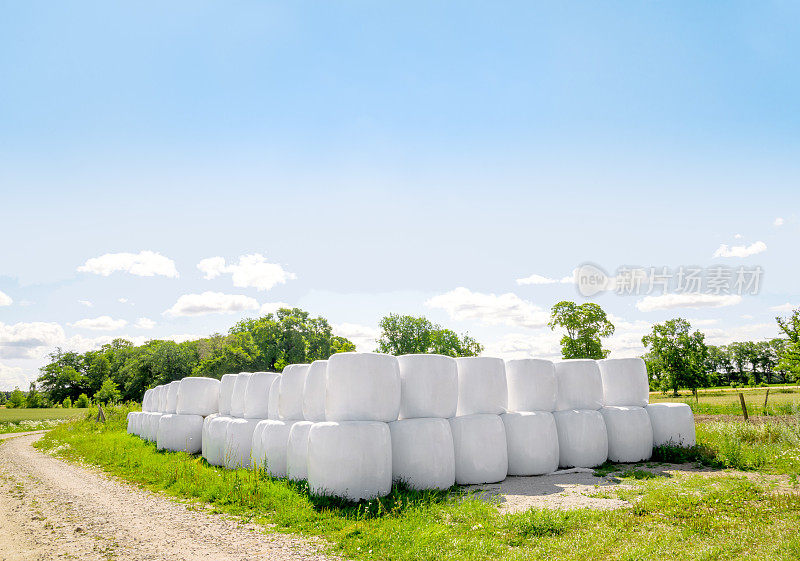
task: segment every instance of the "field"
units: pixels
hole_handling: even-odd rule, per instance
[[[608,464],[597,470],[598,482],[612,478],[625,484],[596,492],[629,501],[630,507],[617,510],[563,510],[533,509],[518,513],[503,513],[496,504],[455,488],[447,492],[413,492],[395,486],[389,497],[355,505],[309,495],[305,484],[272,479],[263,472],[247,470],[229,471],[210,466],[201,458],[157,451],[154,445],[124,433],[124,408],[111,412],[105,425],[86,420],[62,424],[35,445],[70,460],[88,462],[129,481],[201,504],[217,511],[269,526],[273,530],[324,538],[331,552],[353,559],[469,560],[562,558],[567,559],[605,558],[628,559],[674,558],[687,559],[797,559],[800,555],[800,494],[797,489],[800,472],[800,417],[773,419],[759,425],[725,421],[698,424],[698,446],[691,450],[659,449],[653,462],[634,465]],[[673,472],[665,461],[690,462]]]
[[[0,434],[46,429],[52,428],[64,420],[77,418],[85,416],[89,410],[84,408],[55,408],[19,409],[0,407]]]
[[[742,411],[738,394],[740,391],[744,395],[746,404],[750,415],[791,415],[800,412],[800,387],[774,387],[769,389],[769,393],[766,410],[764,404],[767,388],[744,388],[729,390],[717,389],[698,392],[697,401],[691,392],[684,391],[680,392],[678,397],[674,397],[670,394],[665,395],[659,392],[651,393],[650,402],[677,402],[689,404],[696,414],[714,414],[741,415]]]

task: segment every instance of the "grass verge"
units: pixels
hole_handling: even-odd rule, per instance
[[[86,416],[88,409],[70,408],[42,408],[30,409],[22,408],[21,409],[0,407],[0,434],[48,429],[52,428],[65,420],[78,418]]]

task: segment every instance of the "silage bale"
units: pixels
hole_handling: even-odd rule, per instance
[[[181,380],[178,394],[177,409],[177,414],[193,414],[205,416],[218,412],[220,381],[215,379],[200,377],[188,377]]]
[[[157,435],[157,448],[176,452],[181,451],[190,454],[195,454],[201,451],[202,443],[203,416],[198,415],[163,414],[159,419]]]
[[[279,408],[280,394],[281,380],[282,376],[280,375],[274,379],[270,387],[268,399],[268,419],[278,420],[282,419]]]
[[[603,416],[607,431],[608,439],[608,459],[613,462],[640,462],[648,459],[652,456],[653,442],[653,432],[649,416],[643,407],[613,406],[604,406],[600,411]]]
[[[126,417],[127,425],[126,430],[128,434],[135,434],[135,426],[136,412],[129,412]]]
[[[230,416],[237,418],[244,418],[244,411],[247,387],[251,374],[242,372],[236,378],[231,399],[231,409]]]
[[[256,372],[251,375],[247,384],[245,396],[244,418],[262,420],[269,418],[269,400],[271,385],[279,375],[272,372]]]
[[[255,428],[260,421],[259,419],[253,419],[233,418],[226,425],[226,432],[223,455],[223,464],[227,469],[249,468],[251,464],[252,439]]]
[[[599,410],[565,410],[554,412],[557,430],[559,446],[559,465],[564,468],[577,467],[589,468],[598,466],[604,463],[608,457],[608,440],[607,431],[603,417]]]
[[[167,413],[168,407],[167,408],[168,396],[168,386],[164,384],[159,386],[158,399],[159,397],[158,411],[163,414]]]
[[[204,417],[201,442],[201,456],[207,459],[208,453],[208,447],[211,442],[209,435],[209,427],[212,421],[218,417],[222,415],[218,413],[215,413]]]
[[[260,420],[255,427],[251,443],[251,466],[256,469],[263,469],[265,464],[266,456],[263,444],[263,433],[267,420]]]
[[[455,457],[451,427],[447,419],[439,418],[414,418],[400,420],[389,423],[392,452],[392,477],[395,482],[402,481],[411,488],[419,490],[432,489],[447,489],[455,483]]]
[[[508,467],[508,457],[504,425],[499,415],[489,414],[472,414],[474,415],[459,416],[449,419],[453,438],[455,465],[455,479],[458,484],[472,484],[493,483],[501,481],[506,478]]]
[[[555,471],[559,464],[559,443],[555,420],[551,412],[543,411],[508,412],[501,416],[505,429],[508,454],[508,475],[521,476],[543,475]]]
[[[308,437],[311,426],[315,423],[310,421],[297,421],[292,426],[290,430],[287,446],[287,478],[293,480],[307,480],[308,441]]]
[[[148,412],[143,423],[143,438],[150,442],[156,442],[158,431],[160,418],[162,414],[158,412]]]
[[[142,404],[142,412],[152,412],[152,389],[147,389],[143,395]]]
[[[556,409],[557,386],[555,366],[552,361],[540,359],[517,359],[505,361],[505,367],[508,389],[508,410],[513,411],[552,411]]]
[[[259,466],[264,468],[272,477],[281,478],[286,477],[288,441],[292,426],[298,421],[290,420],[266,420],[260,422],[261,430],[261,445],[258,449],[259,455]],[[263,462],[260,460],[263,456]]]
[[[437,418],[447,418],[455,416],[458,402],[458,371],[456,361],[451,357],[433,354],[408,354],[397,357],[401,386],[401,401],[399,415],[399,419],[439,417]]]
[[[327,360],[318,360],[310,363],[306,376],[303,389],[303,401],[302,406],[303,412],[303,416],[306,420],[314,422],[320,422],[325,420],[325,394],[327,370]]]
[[[671,445],[685,447],[693,447],[696,442],[695,425],[693,413],[688,404],[680,403],[658,403],[646,405],[645,409],[650,418],[653,434],[653,446]]]
[[[285,367],[281,376],[279,400],[279,412],[282,419],[291,420],[303,420],[303,392],[306,376],[309,366],[308,364],[292,364]]]
[[[387,422],[397,420],[399,412],[401,396],[401,385],[397,358],[388,354],[347,352],[334,354],[328,359],[325,404],[325,419],[331,421],[378,421]]]
[[[387,423],[370,421],[316,422],[309,431],[308,459],[308,483],[310,492],[316,495],[338,496],[353,501],[376,498],[387,495],[391,491],[392,477],[391,438]]]
[[[219,391],[219,413],[224,416],[231,416],[231,401],[233,394],[235,384],[238,374],[226,374],[222,376]]]
[[[180,385],[180,381],[171,381],[166,387],[166,392],[167,396],[166,403],[166,413],[176,413],[177,403],[177,398]]]
[[[599,410],[603,404],[603,389],[601,376],[597,361],[588,359],[573,359],[556,362],[555,367],[557,387],[556,411],[570,410]]]
[[[502,359],[490,357],[462,357],[456,359],[458,375],[458,395],[457,416],[462,416],[480,414],[491,414],[498,415],[506,412],[508,395],[505,371],[505,365]]]
[[[219,466],[224,466],[225,441],[227,434],[227,424],[233,420],[231,417],[219,415],[215,416],[210,415],[211,419],[208,425],[204,425],[205,432],[203,436],[203,456],[210,465]]]
[[[649,400],[649,381],[645,362],[640,358],[623,358],[621,359],[607,359],[597,361],[601,376],[603,391],[603,404],[610,406],[630,406],[645,407]]]

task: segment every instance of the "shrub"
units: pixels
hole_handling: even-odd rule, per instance
[[[68,396],[66,397],[65,397],[62,403],[62,406],[65,408],[71,408],[72,406],[72,402],[69,396]]]
[[[75,406],[79,408],[88,408],[90,405],[90,401],[88,397],[85,393],[81,393],[75,402]]]

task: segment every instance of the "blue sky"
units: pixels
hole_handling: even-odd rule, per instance
[[[572,282],[519,283],[532,275],[560,281],[582,263],[595,263],[612,275],[619,266],[763,267],[760,292],[736,298],[668,297],[641,303],[646,294],[619,296],[612,290],[592,298],[614,316],[618,332],[609,344],[615,357],[641,353],[637,341],[653,322],[687,316],[716,343],[776,336],[774,316],[800,304],[797,257],[800,162],[800,7],[786,3],[614,3],[610,4],[494,3],[265,3],[261,2],[144,4],[0,2],[0,388],[25,387],[54,345],[86,350],[119,335],[136,339],[199,336],[226,329],[239,319],[284,302],[323,316],[368,351],[380,316],[390,312],[421,314],[460,331],[467,330],[486,345],[486,354],[556,356],[558,335],[541,325],[551,305],[562,298],[585,301]]]

